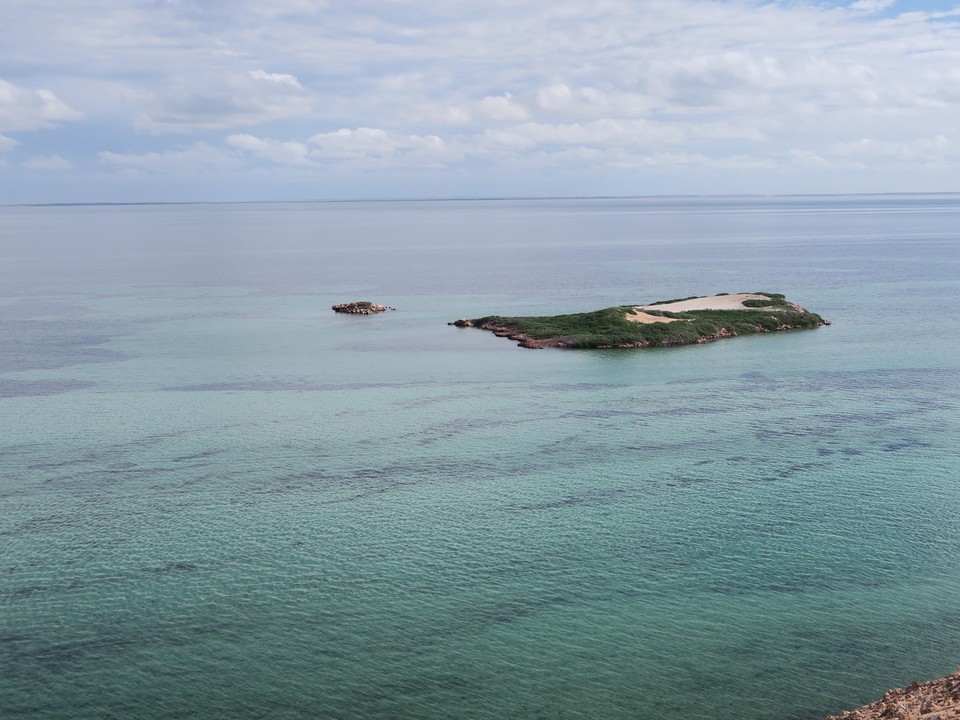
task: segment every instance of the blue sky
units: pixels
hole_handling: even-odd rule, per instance
[[[657,0],[4,0],[5,32],[0,48],[0,202],[197,201],[421,197],[960,191],[960,1],[884,0],[823,1]]]

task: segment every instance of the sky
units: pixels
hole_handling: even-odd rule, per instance
[[[233,201],[404,198],[919,192],[960,192],[960,0],[4,0],[0,36],[0,203]]]

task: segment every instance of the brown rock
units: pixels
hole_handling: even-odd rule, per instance
[[[916,681],[910,683],[904,688],[887,691],[881,700],[866,706],[834,716],[830,716],[827,720],[943,720],[960,717],[960,667],[957,672],[948,676],[922,684]]]
[[[333,311],[339,313],[361,315],[369,315],[395,309],[384,305],[372,303],[368,301],[353,301],[347,303],[337,304],[332,306]]]

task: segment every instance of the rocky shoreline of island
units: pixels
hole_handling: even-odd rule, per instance
[[[369,315],[381,313],[390,310],[395,310],[395,308],[380,304],[369,302],[371,301],[362,300],[332,305],[332,310],[337,313],[359,315]]]
[[[515,330],[508,326],[487,321],[476,324],[474,320],[460,319],[447,324],[459,327],[473,327],[489,331],[499,337],[503,337],[515,341],[521,347],[529,349],[560,348],[578,348],[576,337],[571,336],[559,336],[544,338],[533,337]],[[666,347],[680,345],[709,343],[713,341],[736,336],[736,334],[722,328],[716,332],[701,336],[691,341],[679,339],[673,340],[639,340],[635,342],[624,342],[617,344],[599,344],[589,346],[594,349],[624,349],[658,347]],[[784,325],[776,329],[781,330],[795,329],[791,326]],[[761,330],[758,332],[769,332],[769,330]]]
[[[834,716],[829,716],[826,720],[946,720],[950,718],[960,718],[960,667],[957,672],[922,684],[915,680],[905,687],[887,691],[881,700]]]
[[[641,305],[616,306],[593,312],[551,316],[527,316],[517,317],[489,316],[471,319],[459,319],[448,324],[463,328],[479,328],[510,339],[529,349],[556,348],[613,349],[664,347],[708,343],[737,336],[820,327],[831,323],[819,315],[789,301],[780,293],[754,292],[690,297]]]

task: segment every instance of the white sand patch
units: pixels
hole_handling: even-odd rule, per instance
[[[628,314],[624,317],[629,321],[643,324],[658,323],[665,323],[674,322],[682,319],[676,318],[668,318],[650,314],[636,308],[632,314]]]
[[[744,309],[758,309],[745,307],[742,301],[751,299],[764,300],[771,300],[764,295],[745,293],[740,294],[718,295],[663,304],[640,306],[635,307],[636,311],[657,310],[672,312],[682,312],[696,310],[721,310]]]

